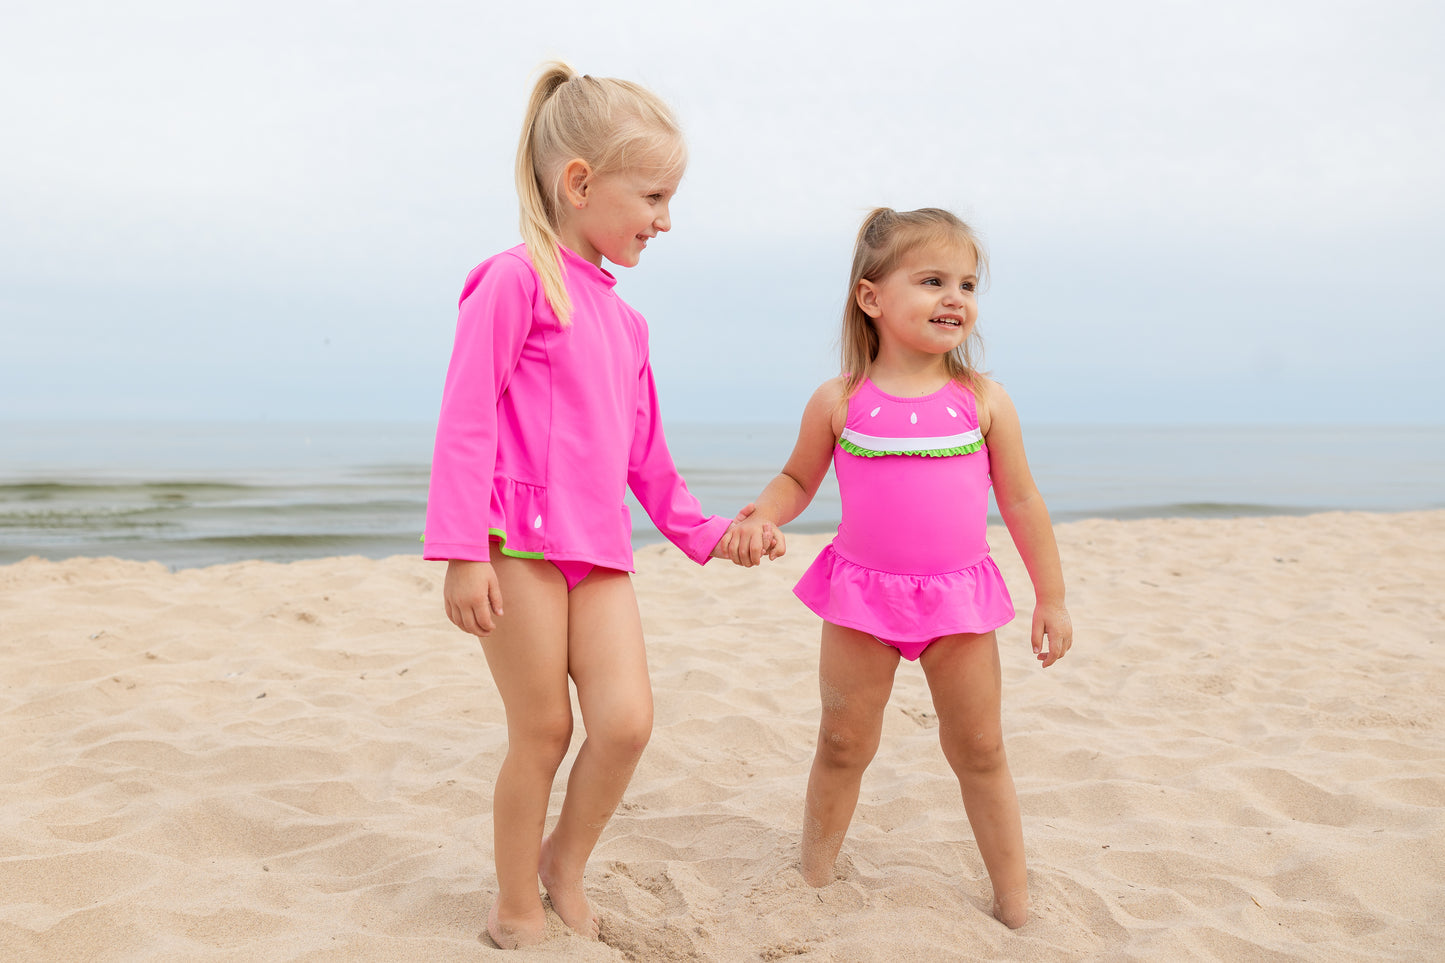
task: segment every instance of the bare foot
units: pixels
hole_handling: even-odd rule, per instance
[[[804,881],[810,886],[817,888],[825,887],[834,881],[834,875],[830,867],[824,870],[811,869],[803,869],[802,874]]]
[[[599,922],[583,890],[581,874],[572,879],[558,868],[552,856],[551,836],[542,841],[538,873],[555,911],[567,926],[585,938],[596,940],[601,936]]]
[[[823,864],[815,858],[812,862],[806,856],[800,866],[800,870],[804,880],[808,885],[817,888],[828,886],[835,881],[836,876],[834,863],[830,862]]]
[[[487,924],[487,932],[500,949],[514,949],[539,944],[546,939],[546,923],[545,910],[539,906],[536,913],[503,922],[499,917],[497,906],[495,902],[490,909]]]
[[[806,827],[801,849],[801,874],[808,885],[815,887],[824,887],[834,882],[837,877],[836,865],[843,839],[842,833],[821,839],[807,833]]]
[[[995,917],[1010,929],[1016,929],[1024,925],[1029,918],[1030,901],[1027,887],[1000,895],[995,894],[992,910]]]

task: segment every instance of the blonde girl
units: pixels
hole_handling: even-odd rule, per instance
[[[990,482],[1000,511],[1030,573],[1036,598],[1031,647],[1046,668],[1063,656],[1073,641],[1060,562],[1048,513],[1026,462],[1018,417],[1006,392],[976,368],[977,289],[987,266],[982,246],[971,228],[947,211],[928,209],[902,213],[884,208],[870,212],[858,234],[843,326],[843,374],[819,387],[806,406],[797,444],[786,466],[756,501],[757,511],[725,539],[724,547],[740,564],[756,564],[763,553],[776,558],[785,547],[766,526],[786,523],[805,509],[833,463],[842,501],[840,530],[795,587],[795,594],[824,620],[820,659],[821,724],[807,791],[802,848],[802,875],[814,886],[827,885],[857,803],[862,775],[879,746],[884,713],[900,657],[920,662],[932,694],[944,753],[953,770],[992,886],[994,916],[1012,928],[1028,919],[1028,892],[1020,811],[1003,744],[1000,717],[1001,673],[994,631],[1013,618],[1012,603],[985,541]]]
[[[487,932],[504,949],[542,941],[547,923],[538,881],[564,923],[585,937],[597,938],[600,926],[583,890],[583,869],[633,773],[651,731],[653,706],[637,605],[628,573],[634,568],[624,490],[629,486],[660,531],[698,563],[706,563],[730,521],[705,515],[678,475],[663,439],[643,317],[619,298],[603,261],[634,267],[650,241],[671,228],[669,209],[687,160],[684,142],[671,112],[655,95],[628,81],[579,75],[563,63],[549,63],[532,91],[517,156],[516,176],[524,243],[484,261],[466,278],[437,432],[426,521],[425,558],[449,560],[443,593],[447,615],[457,626],[478,636],[507,714],[508,750],[496,779],[493,807],[498,894],[489,914]],[[553,832],[543,839],[550,788],[574,732],[568,678],[575,686],[586,731]]]

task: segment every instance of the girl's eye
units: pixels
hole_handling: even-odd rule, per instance
[[[923,283],[928,285],[941,286],[941,282],[936,278],[927,278]]]
[[[965,282],[961,285],[963,290],[969,292],[973,292],[976,286],[975,282]]]

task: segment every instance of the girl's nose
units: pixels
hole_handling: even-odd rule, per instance
[[[656,228],[659,232],[665,232],[670,230],[670,215],[668,207],[664,206],[658,211],[653,223]]]

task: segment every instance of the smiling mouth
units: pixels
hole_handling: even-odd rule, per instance
[[[960,327],[962,323],[960,319],[949,317],[939,317],[930,319],[930,323],[939,324],[951,327]]]

